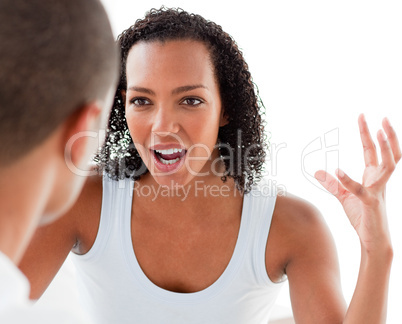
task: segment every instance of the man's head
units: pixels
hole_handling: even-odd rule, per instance
[[[76,133],[89,130],[97,131],[107,117],[114,93],[118,70],[118,54],[108,18],[99,0],[60,0],[54,1],[32,0],[0,0],[0,170],[12,167],[25,159],[56,135],[58,140],[53,141],[52,155],[42,157],[44,161],[53,158],[53,152],[57,154],[59,175],[58,184],[52,183],[61,190],[52,195],[47,212],[56,214],[76,197],[84,181],[75,175],[67,174],[68,168],[61,162],[68,139]],[[79,165],[87,161],[94,146],[83,139],[71,148],[72,161]],[[61,209],[61,200],[67,201]]]
[[[28,0],[1,0],[0,6],[0,166],[13,162],[23,156],[39,144],[69,116],[75,111],[94,100],[103,100],[115,76],[116,70],[116,51],[113,45],[113,37],[106,14],[99,1],[66,0],[58,1]]]

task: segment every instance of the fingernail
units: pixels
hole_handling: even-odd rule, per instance
[[[384,132],[381,130],[379,130],[379,136],[382,141],[386,141],[386,138]]]
[[[321,182],[325,181],[325,174],[321,173],[316,173],[315,175],[316,179],[320,181]]]
[[[337,171],[338,177],[343,178],[345,176],[344,172],[340,169],[337,169]]]
[[[389,127],[393,127],[392,126],[388,118],[386,116],[384,119],[386,123],[387,123]]]

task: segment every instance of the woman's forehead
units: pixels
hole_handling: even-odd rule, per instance
[[[158,41],[146,42],[140,42],[132,47],[129,52],[127,59],[126,71],[128,83],[135,83],[164,78],[173,79],[184,79],[193,83],[206,82],[214,81],[214,73],[208,49],[202,42],[191,40],[174,40],[163,42]]]

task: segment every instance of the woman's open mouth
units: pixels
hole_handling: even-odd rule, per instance
[[[184,162],[184,158],[186,154],[186,150],[182,148],[171,148],[167,149],[150,149],[154,159],[156,166],[159,170],[164,172],[173,171],[177,170]]]

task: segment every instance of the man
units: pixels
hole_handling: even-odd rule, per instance
[[[80,192],[85,178],[71,172],[66,159],[72,163],[76,169],[85,169],[91,154],[97,148],[98,140],[94,136],[100,127],[104,127],[114,95],[118,72],[118,54],[108,18],[99,0],[60,0],[54,1],[32,0],[0,0],[0,323],[66,323],[77,322],[64,314],[57,314],[54,310],[47,312],[31,308],[28,301],[29,288],[28,281],[16,267],[37,227],[41,224],[53,221],[70,207]],[[69,141],[74,136],[78,139],[73,142]],[[85,136],[89,130],[92,136]]]

